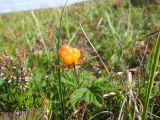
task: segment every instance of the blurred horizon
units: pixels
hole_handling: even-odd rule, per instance
[[[7,0],[3,1],[5,0],[0,0],[0,14],[8,13],[13,12],[23,11],[32,10],[38,9],[53,8],[57,7],[64,6],[65,2],[65,0]],[[88,0],[68,0],[67,3],[67,5],[69,5],[80,2],[86,1]]]

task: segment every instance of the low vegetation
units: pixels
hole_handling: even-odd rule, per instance
[[[70,120],[74,119],[81,120],[101,120],[105,119],[132,120],[160,119],[160,101],[160,66],[159,62],[160,58],[160,17],[159,13],[160,9],[160,4],[148,1],[144,4],[136,3],[136,1],[129,2],[119,1],[115,2],[106,0],[86,2],[68,7],[53,9],[32,11],[28,12],[22,12],[0,15],[0,104],[0,120],[16,119],[29,120],[37,120],[41,119],[52,120]]]

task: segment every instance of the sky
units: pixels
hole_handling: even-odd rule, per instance
[[[50,8],[62,6],[65,4],[65,0],[0,0],[0,14],[5,13],[17,11],[22,11],[35,9],[46,8]],[[68,0],[67,4],[69,5],[77,2],[85,1],[87,0]]]

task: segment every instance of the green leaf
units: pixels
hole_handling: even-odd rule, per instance
[[[92,81],[90,80],[93,78],[89,78],[89,73],[86,71],[82,71],[84,72],[79,72],[79,74],[80,86],[85,87],[83,88],[90,87],[92,85]]]
[[[0,79],[0,87],[4,82],[1,76]]]
[[[63,78],[62,77],[61,82],[65,84],[70,85],[76,88],[76,83],[73,81],[69,79]]]
[[[87,89],[86,93],[84,97],[85,101],[89,103],[92,103],[97,106],[100,107],[102,106],[98,100],[97,99],[96,95],[88,89]]]
[[[108,81],[103,79],[104,80],[100,79],[102,80],[98,80],[94,82],[93,86],[99,87],[100,89],[109,91],[113,90],[115,86],[114,85],[114,84]]]
[[[66,73],[68,74],[63,74],[63,76],[61,80],[61,82],[65,84],[70,85],[76,88],[76,78],[74,74],[72,73],[74,72],[69,71],[71,72]]]
[[[41,83],[41,87],[43,87],[47,86],[46,81],[44,81]]]
[[[71,103],[74,107],[76,103],[82,100],[83,100],[83,98],[87,90],[87,88],[81,88],[76,90],[72,93],[71,98]]]
[[[119,58],[117,54],[113,54],[111,57],[110,61],[112,65],[116,65],[119,61]]]
[[[97,106],[100,107],[102,106],[98,100],[97,101],[97,96],[92,92],[88,89],[86,88],[81,88],[79,89],[78,89],[72,93],[71,98],[71,102],[74,107],[75,105],[75,104],[83,100],[84,100],[88,103],[92,103]]]

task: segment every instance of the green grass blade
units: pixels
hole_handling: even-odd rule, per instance
[[[150,99],[151,94],[153,86],[155,76],[156,70],[158,66],[160,54],[160,32],[158,35],[156,46],[154,50],[154,51],[153,55],[151,59],[152,59],[151,62],[151,69],[149,75],[148,84],[147,91],[147,95],[145,99],[145,104],[143,113],[142,120],[146,120],[147,113]]]
[[[46,47],[42,33],[40,27],[40,23],[37,18],[34,12],[35,11],[31,11],[31,15],[32,15],[35,21],[36,25],[38,29],[38,31],[40,35],[42,44],[43,44],[46,54],[48,55],[47,47]]]
[[[61,35],[61,29],[62,25],[63,17],[67,2],[67,0],[65,2],[65,4],[63,8],[62,13],[60,17],[59,30],[59,37],[57,43],[57,59],[58,57],[57,62],[58,67],[60,64],[60,58],[58,54],[58,51],[60,47]],[[61,75],[60,68],[58,68],[58,77],[59,91],[59,96],[61,104],[62,112],[61,110],[62,114],[62,119],[64,120],[65,116],[64,118],[64,108],[63,99],[62,88],[61,79]]]

